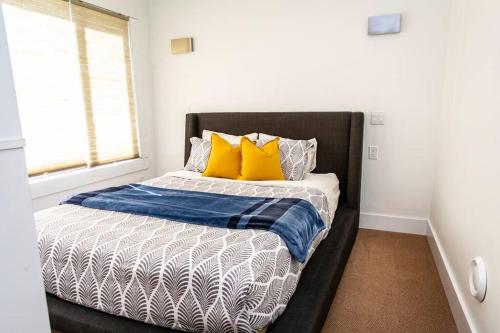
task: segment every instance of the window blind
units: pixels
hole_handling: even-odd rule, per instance
[[[2,0],[23,136],[26,140],[26,156],[29,174],[35,175],[78,167],[90,167],[139,157],[139,150],[129,42],[129,27],[127,19],[96,10],[71,1],[57,0]]]

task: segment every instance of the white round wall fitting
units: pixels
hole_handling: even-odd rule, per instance
[[[486,267],[484,261],[482,257],[477,257],[472,260],[469,270],[469,286],[472,296],[476,298],[479,302],[483,302],[485,298],[487,287],[487,276]]]

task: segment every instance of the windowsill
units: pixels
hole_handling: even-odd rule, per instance
[[[31,189],[33,199],[73,189],[94,183],[145,170],[149,168],[149,163],[146,157],[137,159],[124,161],[96,167],[93,168],[77,169],[69,171],[30,178],[29,182]]]

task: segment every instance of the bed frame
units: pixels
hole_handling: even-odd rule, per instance
[[[332,228],[328,236],[319,246],[303,271],[296,290],[283,314],[267,328],[267,333],[303,332],[307,333],[320,332],[327,315],[355,240],[359,226],[359,218],[364,115],[359,112],[277,112],[275,113],[192,113],[186,115],[185,163],[189,157],[190,145],[189,138],[194,136],[201,137],[203,129],[240,135],[254,132],[258,132],[299,139],[309,139],[315,137],[318,142],[317,162],[316,173],[335,173],[339,179],[341,193]],[[110,333],[146,332],[151,333],[179,333],[179,331],[152,325],[108,314],[63,300],[48,293],[47,298],[51,325],[53,329],[66,333],[81,333],[85,332]]]

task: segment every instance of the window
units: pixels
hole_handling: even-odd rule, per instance
[[[33,176],[78,167],[90,167],[139,157],[139,151],[129,43],[128,19],[101,11],[77,1],[51,0],[2,0],[23,136],[26,140],[26,157],[29,174]]]

